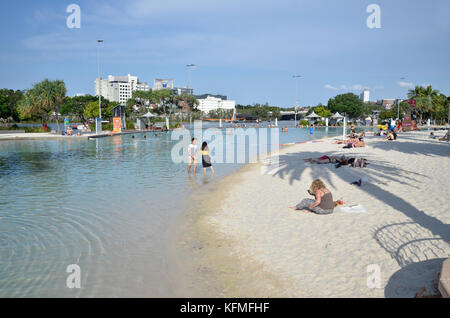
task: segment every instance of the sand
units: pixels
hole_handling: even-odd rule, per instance
[[[400,133],[398,141],[388,142],[379,137],[366,137],[366,148],[346,149],[333,143],[333,139],[326,139],[322,142],[301,144],[283,148],[280,152],[278,170],[263,174],[265,164],[251,164],[192,198],[195,208],[187,213],[188,221],[184,223],[185,236],[179,245],[189,247],[193,252],[192,259],[193,279],[190,283],[193,288],[202,282],[207,288],[198,296],[231,297],[414,297],[425,285],[429,294],[434,293],[440,267],[444,258],[450,256],[450,227],[449,190],[450,144],[429,139],[428,132]],[[344,206],[362,205],[368,213],[345,213],[338,207],[333,214],[324,216],[303,213],[287,209],[309,196],[306,192],[313,180],[321,178],[332,192],[335,200],[343,198]],[[335,168],[332,164],[323,165],[304,163],[302,158],[319,157],[325,154],[364,157],[371,163],[364,169],[348,167]],[[361,178],[366,181],[360,187],[349,184]]]

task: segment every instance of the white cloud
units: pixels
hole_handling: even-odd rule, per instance
[[[357,91],[361,91],[365,89],[367,89],[369,88],[360,84],[356,84],[349,86],[347,86],[343,84],[343,85],[340,86],[340,89],[343,90]]]
[[[327,84],[324,86],[326,89],[333,90],[337,90],[339,89],[329,84]]]
[[[413,88],[413,84],[412,82],[408,82],[400,81],[396,84],[400,87],[403,88]]]
[[[375,86],[373,90],[383,90],[384,88],[384,86],[380,85],[379,86]]]

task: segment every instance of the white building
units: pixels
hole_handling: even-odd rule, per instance
[[[170,89],[174,89],[174,79],[154,79],[154,81],[153,90]]]
[[[360,95],[360,99],[365,103],[369,103],[370,99],[370,91],[367,89],[365,89]]]
[[[198,104],[198,109],[205,113],[207,113],[211,111],[212,110],[222,109],[227,110],[231,110],[235,109],[236,104],[235,101],[231,100],[226,100],[219,98],[211,96],[207,96],[206,98],[202,99],[198,99],[199,105]]]
[[[150,87],[147,83],[139,81],[137,76],[132,76],[129,74],[126,76],[110,76],[106,79],[101,79],[97,78],[95,82],[95,95],[98,96],[100,95],[107,99],[111,101],[118,102],[124,104],[131,98],[134,91],[150,91]]]

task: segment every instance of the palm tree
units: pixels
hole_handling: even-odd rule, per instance
[[[431,111],[433,106],[432,101],[434,99],[438,96],[439,92],[438,90],[433,89],[431,85],[426,86],[428,87],[416,86],[415,88],[408,91],[408,98],[416,100],[416,111],[419,115],[420,125],[422,122],[423,114]]]

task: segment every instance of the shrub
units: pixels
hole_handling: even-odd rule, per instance
[[[48,132],[42,127],[24,127],[25,134],[26,133],[43,133]]]
[[[109,124],[102,124],[102,131],[112,131],[113,129],[113,124],[111,123],[107,123]],[[90,125],[90,128],[92,132],[95,132],[96,130],[96,124],[94,123]]]
[[[301,120],[299,124],[302,126],[309,126],[309,122],[306,120]]]
[[[134,130],[135,128],[135,123],[131,120],[127,120],[126,123],[127,130]]]

